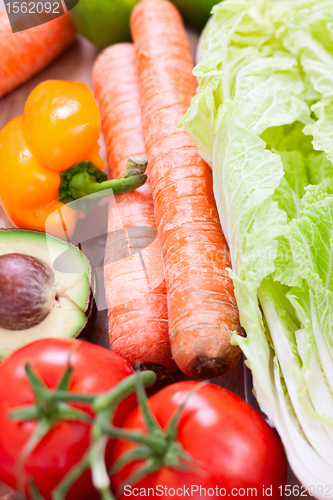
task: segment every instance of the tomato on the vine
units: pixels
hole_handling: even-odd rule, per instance
[[[179,417],[177,437],[183,451],[193,459],[188,461],[180,459],[183,468],[177,467],[174,452],[171,448],[164,453],[164,458],[156,455],[152,462],[151,457],[134,461],[121,468],[113,477],[113,486],[118,498],[124,499],[130,496],[147,498],[153,495],[163,498],[169,497],[214,498],[228,497],[239,498],[262,498],[281,499],[279,486],[284,488],[287,478],[287,462],[283,448],[276,434],[266,422],[254,409],[238,396],[223,388],[210,384],[198,387],[198,382],[187,381],[174,384],[163,389],[149,399],[149,406],[158,423],[163,430],[167,429],[175,413],[185,400],[189,397]],[[123,428],[148,432],[141,408],[135,408],[123,424]],[[114,448],[114,462],[139,445],[119,440]],[[154,460],[156,465],[160,459],[162,464],[154,472],[148,472],[137,481],[130,481],[144,466],[152,466]],[[198,391],[190,394],[196,386]]]
[[[45,339],[30,344],[12,354],[0,364],[0,480],[17,490],[22,489],[28,498],[33,498],[28,483],[32,477],[40,493],[47,500],[51,500],[52,491],[68,473],[84,456],[90,446],[90,423],[66,419],[56,422],[51,429],[27,455],[21,465],[24,449],[37,427],[39,421],[29,420],[21,422],[11,418],[10,413],[14,410],[36,404],[36,398],[26,374],[25,365],[29,362],[34,372],[51,390],[57,387],[69,364],[72,368],[68,391],[81,394],[93,394],[104,393],[112,388],[125,378],[133,374],[133,369],[123,358],[103,348],[90,343],[71,339]],[[72,487],[65,499],[82,500],[98,499],[99,495],[92,484],[90,471],[85,471]],[[119,406],[115,415],[114,423],[118,425],[136,404],[135,396],[125,399]],[[90,404],[77,402],[68,404],[70,408],[83,411],[88,415],[93,415]],[[110,456],[111,446],[108,445],[106,456],[107,467],[111,467]]]

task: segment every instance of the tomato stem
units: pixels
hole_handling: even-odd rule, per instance
[[[29,483],[30,490],[33,496],[33,500],[45,500],[40,493],[37,486],[35,481],[34,478],[30,478]]]
[[[126,378],[122,381],[114,388],[110,391],[102,395],[96,397],[93,403],[93,409],[97,412],[107,409],[112,408],[120,403],[121,401],[134,392],[135,392],[137,384],[137,378],[146,386],[152,386],[156,381],[156,374],[151,371],[143,371],[145,372],[138,373]]]
[[[180,418],[185,406],[192,395],[200,389],[205,385],[207,384],[207,381],[203,381],[191,391],[190,392],[178,409],[174,415],[169,425],[166,433],[166,437],[169,442],[173,443],[177,441],[177,438],[179,422]]]
[[[11,414],[9,415],[12,420],[24,421],[29,420],[38,420],[42,417],[42,413],[40,408],[37,406],[32,406],[28,407],[23,407],[22,409],[18,409],[9,413]]]
[[[148,430],[151,436],[158,436],[164,439],[165,434],[163,430],[158,423],[154,416],[149,407],[148,400],[141,378],[137,376],[136,383],[138,403],[140,407]]]
[[[47,391],[47,387],[43,381],[39,376],[33,369],[30,363],[26,363],[25,368],[26,373],[27,377],[29,380],[32,387],[37,400],[40,404],[44,399]]]
[[[71,378],[73,373],[73,369],[70,363],[70,354],[68,361],[67,369],[66,370],[59,383],[57,388],[59,392],[60,391],[65,391],[69,389]]]
[[[98,396],[96,395],[91,395],[85,394],[73,393],[63,390],[57,390],[55,391],[50,391],[47,395],[47,400],[50,402],[59,402],[63,401],[63,402],[67,401],[72,402],[84,402],[92,404],[96,398]]]
[[[90,464],[89,459],[89,451],[74,469],[71,470],[67,476],[66,476],[52,493],[52,500],[64,500],[68,492],[72,486],[81,475],[88,469]]]
[[[160,461],[156,461],[156,460],[152,458],[149,458],[140,469],[127,480],[121,484],[117,492],[119,495],[124,488],[126,484],[130,484],[131,485],[136,483],[142,479],[150,474],[151,474],[158,470],[164,464]]]
[[[123,380],[115,387],[107,393],[100,395],[90,396],[90,402],[96,414],[96,418],[92,425],[92,444],[86,456],[82,462],[70,472],[55,493],[54,500],[63,500],[70,488],[81,474],[90,467],[92,474],[93,485],[100,493],[102,500],[114,500],[110,488],[110,481],[107,469],[106,471],[105,458],[106,448],[110,435],[105,429],[114,429],[110,425],[113,419],[114,414],[120,402],[135,391],[137,384],[137,379],[140,379],[141,384],[152,385],[156,382],[156,374],[148,371],[130,376]],[[78,395],[64,391],[54,391],[53,398],[60,401],[82,401],[81,395]]]
[[[10,414],[10,418],[21,421],[30,421],[34,420],[39,422],[35,432],[25,447],[20,458],[19,467],[21,479],[21,489],[24,490],[24,463],[33,450],[58,421],[65,420],[72,420],[88,422],[91,426],[92,439],[90,448],[82,459],[69,473],[52,493],[52,500],[64,500],[69,490],[86,469],[91,469],[94,487],[100,492],[102,500],[114,500],[110,488],[110,481],[105,462],[106,447],[110,437],[115,437],[118,429],[111,425],[116,410],[120,402],[135,391],[138,383],[150,386],[156,382],[156,376],[154,372],[147,371],[135,374],[122,380],[119,384],[108,392],[94,395],[88,394],[78,394],[70,392],[69,388],[73,370],[69,362],[67,368],[58,385],[57,389],[53,390],[49,389],[41,378],[28,362],[25,367],[27,377],[31,385],[36,398],[36,404],[17,409]],[[143,436],[136,436],[139,441],[146,440],[155,452],[161,453],[167,444],[157,436]],[[79,402],[88,403],[96,413],[95,418],[91,417],[88,413],[66,404]],[[127,439],[129,434],[125,432]]]
[[[169,443],[167,441],[162,435],[161,437],[157,436],[144,434],[138,431],[132,431],[126,430],[111,426],[106,426],[108,427],[103,427],[103,431],[106,435],[120,439],[128,440],[134,442],[146,445],[156,453],[160,455],[164,454]]]
[[[143,434],[139,432],[120,429],[104,429],[104,432],[109,433],[121,439],[126,439],[133,442],[141,443],[139,447],[135,448],[120,456],[120,457],[110,472],[113,474],[126,465],[134,461],[146,459],[140,469],[126,480],[126,483],[121,484],[119,490],[120,494],[126,484],[134,484],[164,466],[184,471],[188,471],[200,468],[190,455],[186,453],[181,444],[177,439],[179,422],[180,418],[185,406],[192,395],[203,386],[206,382],[197,385],[188,395],[182,404],[175,413],[166,431],[161,428],[151,411],[149,407],[147,395],[143,385],[141,379],[137,378],[137,396],[141,411],[149,434]]]
[[[25,445],[19,457],[17,466],[18,470],[18,491],[24,495],[24,491],[25,475],[24,466],[25,462],[30,454],[34,449],[37,445],[49,431],[51,428],[50,422],[48,422],[44,419],[41,419],[35,431]]]
[[[103,435],[96,440],[93,445],[90,452],[90,458],[92,478],[94,487],[100,492],[103,500],[112,498],[110,491],[110,480],[106,468],[105,461],[105,457],[106,449],[108,441],[108,436]]]
[[[132,449],[128,452],[122,455],[115,465],[113,465],[109,472],[112,475],[120,470],[126,465],[131,462],[144,459],[148,459],[151,455],[151,450],[149,447],[142,445],[142,446]]]
[[[114,500],[114,497],[111,493],[110,489],[108,488],[103,489],[99,490],[102,497],[102,500]]]

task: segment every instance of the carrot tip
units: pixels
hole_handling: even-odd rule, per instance
[[[172,375],[169,370],[164,367],[164,366],[154,363],[145,363],[140,365],[140,370],[143,371],[150,370],[154,371],[157,377],[157,380],[160,381],[173,378]]]
[[[220,358],[215,358],[197,357],[192,361],[191,366],[192,376],[197,377],[201,379],[209,379],[217,377],[225,374],[232,369],[234,365],[230,366],[230,364],[225,362],[225,360]]]

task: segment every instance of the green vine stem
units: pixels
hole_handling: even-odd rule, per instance
[[[110,437],[103,429],[108,427],[112,423],[115,412],[120,402],[136,391],[137,379],[140,378],[142,384],[152,386],[156,381],[156,376],[154,372],[148,371],[133,375],[124,379],[115,387],[106,393],[93,395],[76,394],[68,391],[72,373],[72,369],[69,363],[66,371],[56,389],[49,389],[41,378],[28,362],[25,368],[26,374],[35,395],[36,404],[17,409],[11,412],[10,418],[20,421],[29,421],[34,420],[38,421],[38,426],[23,450],[19,460],[20,492],[24,493],[24,485],[25,481],[24,466],[25,462],[32,451],[51,429],[61,420],[72,420],[88,422],[91,424],[91,446],[80,462],[73,468],[52,493],[53,500],[65,500],[68,491],[85,470],[91,469],[94,488],[99,491],[102,500],[114,500],[110,488],[110,481],[105,462],[105,454],[107,443]],[[89,403],[96,413],[96,417],[92,418],[84,412],[76,409],[66,403],[82,402]],[[36,499],[37,485],[31,479],[29,482],[32,493]]]
[[[162,429],[152,412],[149,406],[147,395],[141,379],[137,376],[137,394],[138,402],[149,434],[142,434],[137,431],[132,431],[110,427],[102,429],[111,436],[139,443],[140,445],[121,456],[110,471],[111,475],[127,464],[140,459],[144,460],[141,468],[132,476],[126,480],[126,484],[133,484],[150,474],[165,466],[184,471],[200,471],[200,466],[183,448],[181,444],[178,440],[178,429],[180,418],[186,404],[193,394],[203,387],[207,382],[203,382],[197,385],[187,396],[181,406],[177,409],[166,430]],[[125,484],[121,484],[118,493],[120,494]]]
[[[17,421],[36,420],[38,424],[34,433],[24,448],[19,460],[20,484],[23,493],[26,479],[24,475],[24,464],[31,452],[59,420],[73,420],[91,423],[91,445],[81,460],[63,479],[52,493],[52,500],[64,500],[72,486],[86,470],[91,469],[93,485],[99,493],[102,500],[114,500],[109,477],[126,464],[139,460],[143,461],[141,468],[127,480],[127,484],[132,484],[164,466],[175,468],[181,470],[200,470],[199,466],[189,454],[187,454],[177,439],[179,421],[183,410],[188,400],[194,392],[201,388],[204,383],[198,384],[175,413],[167,429],[163,430],[150,410],[146,392],[143,386],[152,386],[156,380],[156,374],[151,371],[138,372],[124,379],[114,388],[103,394],[88,395],[69,392],[69,387],[73,370],[68,362],[68,367],[56,389],[49,389],[41,378],[28,363],[25,368],[27,376],[34,392],[36,400],[35,404],[14,410],[10,416]],[[137,398],[148,432],[136,431],[115,427],[113,423],[115,413],[118,406],[123,400],[135,392],[137,393]],[[109,472],[106,467],[105,454],[109,438],[126,440],[139,444],[120,457]],[[82,411],[74,408],[67,403],[84,402],[90,404],[95,414],[94,418]],[[43,500],[33,479],[28,477],[28,483],[35,500]]]

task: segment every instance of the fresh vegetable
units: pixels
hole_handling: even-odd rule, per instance
[[[19,491],[25,491],[26,498],[35,498],[31,490],[32,486],[47,500],[51,500],[51,493],[57,486],[59,498],[78,500],[100,498],[92,483],[92,474],[83,467],[78,479],[66,495],[66,485],[62,481],[87,454],[91,441],[90,430],[94,413],[89,403],[89,395],[103,393],[110,390],[134,372],[129,364],[119,356],[101,347],[89,343],[66,339],[45,339],[28,345],[9,356],[0,366],[0,480]],[[127,398],[118,407],[113,421],[118,426],[135,404],[134,398]],[[99,444],[101,450],[106,447],[106,466],[110,468],[111,443],[104,439]],[[61,395],[67,388],[74,402],[62,402]],[[93,464],[93,474],[99,474],[100,467],[97,459]]]
[[[169,338],[166,291],[159,239],[156,235],[156,223],[150,183],[146,184],[134,192],[116,196],[117,209],[122,225],[126,228],[128,249],[126,263],[123,259],[124,252],[121,228],[119,217],[115,217],[115,206],[110,203],[107,247],[104,265],[106,293],[109,312],[109,332],[112,350],[123,356],[135,367],[139,361],[143,368],[151,368],[162,376],[168,371],[174,371],[176,367],[172,359]],[[102,128],[107,150],[110,176],[114,178],[119,177],[125,170],[127,157],[131,154],[145,154],[141,115],[139,81],[134,48],[132,44],[116,44],[102,53],[95,63],[93,74],[94,91],[99,105],[102,122]],[[139,257],[134,250],[143,252],[145,268],[141,264]],[[120,236],[117,243],[115,236],[117,231]],[[118,254],[122,263],[117,259]]]
[[[0,358],[29,343],[40,338],[88,336],[96,316],[96,308],[92,292],[94,280],[90,263],[86,256],[77,248],[70,244],[48,234],[24,230],[10,229],[0,231]]]
[[[126,172],[121,180],[106,182],[107,176],[100,170],[106,165],[99,156],[100,119],[97,106],[92,93],[86,84],[62,81],[51,80],[42,83],[36,87],[30,95],[25,106],[24,116],[19,116],[8,123],[0,132],[0,200],[9,218],[17,227],[40,230],[68,239],[74,230],[78,214],[72,207],[63,205],[79,198],[112,188],[115,193],[134,189],[145,182],[146,178],[141,169]]]
[[[134,48],[132,44],[124,43],[110,47],[102,52],[95,62],[93,69],[93,87],[100,113],[103,136],[105,140],[110,178],[117,178],[125,171],[127,164],[127,158],[133,154],[140,156],[145,156],[145,149],[141,118],[141,109],[139,100],[140,88]],[[148,182],[134,193],[121,197],[117,197],[117,201],[128,199],[146,189],[149,184]],[[122,84],[116,85],[122,81],[125,88],[122,88]]]
[[[13,34],[6,11],[0,12],[0,98],[28,80],[54,60],[71,45],[75,42],[75,31],[69,15],[63,15],[43,25]]]
[[[247,338],[234,337],[244,352],[254,377],[255,392],[261,407],[275,425],[285,445],[290,464],[300,481],[318,498],[332,497],[333,457],[333,381],[332,322],[333,300],[332,264],[333,250],[333,168],[332,164],[333,124],[333,13],[331,0],[290,1],[226,0],[215,8],[214,15],[203,36],[200,54],[200,62],[195,71],[199,79],[199,90],[183,123],[187,127],[203,156],[213,166],[214,190],[224,231],[229,244],[233,265],[233,277],[242,326],[246,329]]]
[[[123,42],[130,41],[131,37],[129,24],[129,20],[132,8],[139,0],[94,0],[94,3],[89,0],[81,0],[71,12],[71,16],[76,29],[101,49],[103,49],[112,44]]]
[[[167,285],[170,339],[173,356],[179,368],[192,377],[207,378],[223,374],[235,366],[240,356],[239,348],[231,345],[230,338],[234,331],[241,332],[232,282],[227,273],[230,262],[228,248],[222,232],[213,195],[211,171],[186,133],[177,129],[177,123],[184,115],[196,90],[196,81],[192,74],[193,63],[185,30],[179,13],[171,3],[165,0],[143,0],[134,8],[131,23],[137,53],[142,95],[142,113],[144,134],[149,164],[158,233],[160,238]]]
[[[32,151],[38,162],[56,172],[62,172],[77,163],[89,160],[96,164],[100,168],[104,167],[105,163],[99,156],[100,119],[97,106],[93,95],[87,85],[75,82],[56,80],[49,80],[41,83],[30,94],[26,102],[22,119],[22,133],[27,147]]]
[[[231,496],[235,498],[264,498],[281,499],[287,477],[287,464],[283,448],[276,434],[258,413],[242,399],[225,389],[211,384],[202,385],[197,382],[181,382],[164,388],[149,399],[149,408],[135,408],[123,423],[124,429],[148,432],[156,437],[155,450],[146,445],[139,445],[118,440],[113,458],[116,462],[114,466],[113,486],[118,491],[117,498],[123,499],[129,496],[138,496],[148,498],[154,490],[157,497],[166,498],[171,496],[214,499]]]
[[[232,496],[238,498],[246,496],[280,498],[287,478],[287,465],[284,452],[277,436],[261,416],[239,397],[215,385],[185,382],[172,385],[157,393],[147,402],[144,385],[152,385],[156,379],[155,373],[149,371],[133,375],[130,365],[118,355],[94,345],[73,340],[49,339],[33,343],[14,353],[0,366],[0,423],[3,431],[0,436],[0,479],[32,498],[68,500],[95,499],[98,491],[104,500],[113,500],[107,471],[112,464],[113,484],[119,498],[125,498],[133,487],[140,488],[140,496],[147,497],[141,488],[162,488],[168,491],[163,497],[176,495],[171,491],[180,488],[192,489],[194,499],[205,495],[199,488],[205,488],[209,497]],[[130,396],[136,388],[140,408],[135,410]]]

